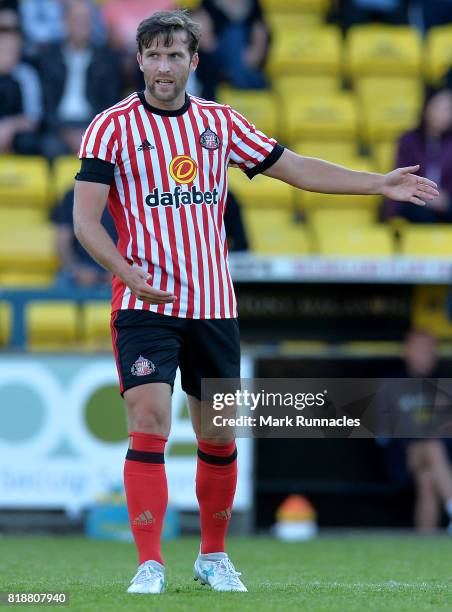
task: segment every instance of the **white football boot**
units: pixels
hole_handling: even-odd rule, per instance
[[[131,581],[131,583],[127,590],[128,593],[153,594],[158,594],[164,592],[164,573],[165,569],[163,565],[153,560],[147,560],[139,566],[136,574]]]
[[[217,553],[199,554],[195,562],[193,570],[194,580],[200,580],[202,585],[208,584],[214,591],[232,591],[247,592],[246,588],[239,578],[241,573],[236,571],[227,554],[223,552]]]

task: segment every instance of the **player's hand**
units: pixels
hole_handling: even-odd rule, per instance
[[[396,201],[409,202],[423,206],[428,201],[435,199],[439,194],[436,183],[424,177],[417,176],[413,173],[418,171],[420,166],[416,166],[399,168],[388,173],[383,176],[383,183],[381,191],[382,195],[388,198]]]
[[[130,269],[124,279],[125,284],[128,286],[137,299],[150,304],[170,304],[175,302],[177,298],[174,294],[157,289],[152,287],[148,282],[152,279],[151,275],[141,268],[130,266]]]

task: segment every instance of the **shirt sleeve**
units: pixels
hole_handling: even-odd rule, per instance
[[[251,180],[257,174],[261,173],[267,169],[277,161],[284,151],[284,147],[278,144],[276,140],[267,136],[261,132],[243,116],[235,110],[231,109],[232,129],[232,137],[230,158],[229,165],[240,167]]]
[[[115,164],[118,144],[115,122],[112,116],[106,113],[101,113],[95,117],[86,130],[82,138],[81,144],[78,156],[81,159],[96,158],[110,163]]]

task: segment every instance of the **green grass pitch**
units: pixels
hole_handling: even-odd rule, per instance
[[[192,580],[191,570],[198,546],[198,539],[184,538],[164,543],[163,552],[167,566],[167,591],[160,596],[128,595],[125,591],[136,567],[136,553],[132,544],[88,540],[81,537],[0,537],[0,591],[66,591],[69,595],[69,605],[51,607],[55,609],[89,611],[214,611],[302,611],[310,612],[389,611],[452,610],[452,537],[384,537],[372,536],[331,537],[324,536],[305,543],[282,543],[269,538],[230,538],[228,551],[248,588],[248,593],[216,593]],[[29,606],[19,608],[41,610],[50,606]]]

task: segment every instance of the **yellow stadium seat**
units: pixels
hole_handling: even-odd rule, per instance
[[[49,301],[43,302],[29,302],[25,309],[25,322],[29,348],[33,350],[45,350],[64,349],[73,347],[77,341],[78,321],[78,308],[76,304],[70,301]]]
[[[328,194],[298,190],[295,193],[297,207],[307,212],[313,209],[331,209],[339,211],[347,209],[367,209],[374,212],[381,202],[381,197],[377,195],[356,195]],[[375,170],[371,160],[363,157],[355,156],[354,157],[342,158],[340,164],[353,170],[358,170],[368,172],[372,172]],[[331,160],[334,164],[336,160]]]
[[[406,26],[387,26],[371,24],[353,26],[348,32],[345,49],[345,57],[344,68],[348,77],[354,79],[366,75],[376,75],[387,76],[391,75],[410,76],[419,76],[421,72],[422,42],[420,34],[413,28]]]
[[[452,257],[452,226],[434,225],[427,224],[423,225],[408,225],[403,228],[401,239],[401,251],[403,255],[426,257]]]
[[[308,234],[303,226],[299,224],[295,224],[289,211],[273,210],[253,210],[249,209],[244,211],[244,219],[247,232],[253,252],[260,254],[283,255],[309,255],[311,246]]]
[[[0,274],[21,272],[43,274],[54,273],[58,267],[58,259],[55,250],[55,229],[51,223],[41,223],[33,225],[9,227],[4,225],[0,227]]]
[[[0,346],[5,346],[9,343],[10,339],[12,322],[12,308],[8,302],[0,302]]]
[[[429,30],[426,37],[424,49],[424,72],[426,77],[430,84],[440,85],[443,77],[452,65],[452,24],[434,27]]]
[[[28,289],[47,288],[53,284],[55,280],[55,274],[50,272],[44,273],[36,271],[34,272],[0,272],[0,287],[13,289],[14,288]]]
[[[412,313],[412,327],[428,331],[436,337],[442,339],[448,339],[452,337],[452,323],[449,318],[447,310],[448,294],[450,290],[448,286],[432,286],[418,286],[414,288],[413,306]]]
[[[86,302],[82,307],[81,313],[82,317],[81,337],[86,347],[99,348],[111,347],[110,317],[111,313],[111,306],[110,302],[97,302]]]
[[[75,180],[75,174],[80,170],[80,160],[75,156],[60,156],[54,162],[53,170],[54,186],[54,196],[57,201],[61,200],[67,191],[74,186]]]
[[[235,110],[243,115],[261,131],[268,136],[275,137],[278,126],[277,115],[278,117],[278,109],[275,94],[271,91],[239,90],[223,86],[218,90],[218,100],[222,103],[230,105]]]
[[[326,256],[370,256],[374,257],[383,256],[392,256],[394,251],[392,235],[390,229],[384,226],[379,226],[375,224],[374,226],[366,226],[346,228],[335,228],[330,231],[325,231],[316,235],[316,244],[319,254]]]
[[[230,189],[238,199],[243,208],[267,208],[292,210],[294,207],[295,188],[283,182],[269,178],[262,174],[258,174],[251,180],[240,170],[232,167],[228,173],[229,185]]]
[[[330,0],[261,0],[262,7],[266,14],[271,14],[278,13],[282,14],[286,13],[296,15],[302,12],[310,12],[325,13],[328,9],[330,5]]]
[[[310,227],[316,236],[324,232],[329,232],[333,231],[337,228],[351,228],[367,226],[376,223],[376,213],[368,208],[356,208],[352,209],[311,209],[308,216],[308,222]]]
[[[49,169],[47,161],[43,157],[34,156],[2,155],[0,158],[0,206],[9,208],[12,204],[16,207],[22,207],[47,208],[50,204],[50,190]]]
[[[341,354],[349,356],[359,357],[362,356],[394,356],[399,357],[401,353],[401,342],[381,341],[352,341],[350,342],[345,342],[340,345]]]
[[[392,170],[396,167],[396,161],[397,141],[395,140],[375,143],[372,149],[372,155],[377,171],[382,173],[386,173]]]
[[[291,75],[285,75],[273,78],[273,89],[281,101],[283,102],[293,96],[297,96],[301,94],[316,94],[329,95],[340,91],[341,85],[339,75],[323,75],[305,75],[301,76]]]
[[[295,142],[299,140],[350,141],[356,141],[358,132],[358,121],[355,100],[352,94],[344,92],[328,95],[317,94],[295,96],[285,101],[283,110],[280,115],[280,134],[285,142]]]
[[[416,101],[402,96],[392,96],[376,98],[368,103],[363,104],[360,116],[361,128],[361,135],[363,140],[368,146],[383,141],[397,140],[402,133],[415,127],[419,120],[419,109]]]
[[[327,74],[336,75],[340,73],[342,57],[342,40],[340,29],[333,25],[326,25],[307,29],[302,31],[289,31],[286,35],[275,40],[270,52],[266,66],[266,70],[271,78],[283,75]]]
[[[293,150],[303,156],[319,158],[328,161],[341,164],[343,160],[349,160],[356,157],[356,152],[357,146],[355,142],[351,141],[306,141],[302,140],[294,144]]]
[[[355,80],[355,90],[361,103],[367,106],[372,105],[372,103],[382,97],[388,97],[400,99],[407,98],[416,108],[420,109],[423,103],[424,95],[424,83],[420,78],[409,76],[405,77],[401,76],[393,77],[371,76],[366,76]]]
[[[360,209],[364,208],[368,209],[373,213],[377,210],[381,203],[381,196],[375,195],[357,195],[327,194],[314,192],[300,191],[296,198],[297,204],[297,209],[301,210],[307,213],[313,209],[332,210],[342,211]]]
[[[201,0],[177,0],[177,6],[182,9],[187,9],[193,11],[199,8],[201,4]]]
[[[266,21],[271,31],[272,37],[272,44],[276,40],[283,38],[291,31],[297,31],[300,36],[306,29],[322,25],[322,14],[318,12],[301,12],[296,14],[278,13],[269,13],[266,19]]]
[[[26,225],[28,226],[42,223],[47,221],[48,217],[48,209],[27,207],[17,209],[9,207],[0,207],[0,228],[8,226],[10,229]]]

